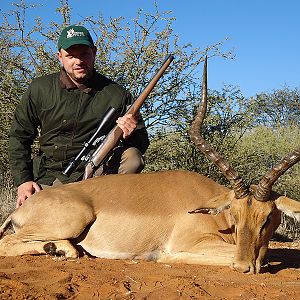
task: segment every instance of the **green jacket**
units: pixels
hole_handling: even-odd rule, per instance
[[[9,149],[10,166],[17,186],[27,181],[33,180],[39,183],[50,185],[56,178],[65,183],[77,180],[83,175],[84,167],[80,166],[69,178],[61,173],[67,165],[70,160],[78,154],[82,147],[83,143],[88,141],[95,131],[99,124],[99,120],[110,106],[116,108],[121,116],[125,114],[128,107],[133,101],[129,92],[104,76],[95,72],[93,79],[78,88],[69,78],[63,69],[61,72],[41,77],[34,80],[22,98],[16,108],[10,132]],[[123,141],[125,145],[137,147],[144,154],[149,144],[148,136],[142,118],[140,118],[137,128],[129,138]],[[40,155],[32,161],[31,147],[34,140],[39,134]],[[108,132],[113,128],[114,124],[110,127]]]

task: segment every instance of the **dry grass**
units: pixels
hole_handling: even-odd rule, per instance
[[[0,180],[0,201],[1,205],[0,212],[0,224],[4,223],[3,222],[11,212],[15,209],[16,197],[16,190],[13,184],[12,176],[8,173],[3,173],[5,174],[0,174],[1,175]]]
[[[278,238],[279,240],[281,236],[283,240],[285,240],[300,241],[300,222],[286,215],[282,214],[282,221],[276,232],[277,235],[278,233]]]

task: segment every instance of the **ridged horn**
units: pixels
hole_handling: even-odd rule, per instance
[[[205,60],[202,81],[202,99],[201,103],[194,120],[191,125],[189,132],[190,137],[193,142],[200,151],[212,162],[220,169],[223,174],[233,185],[234,190],[235,194],[238,199],[245,197],[249,194],[249,190],[245,186],[242,179],[235,170],[231,167],[227,161],[223,158],[213,149],[206,143],[204,139],[200,134],[200,130],[206,113],[207,107],[207,56]]]
[[[284,157],[278,165],[274,167],[261,179],[256,188],[253,195],[255,199],[264,202],[268,200],[273,185],[280,176],[284,174],[287,170],[300,161],[300,148],[298,148]]]

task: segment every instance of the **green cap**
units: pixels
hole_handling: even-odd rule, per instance
[[[62,49],[66,49],[65,50],[74,45],[85,45],[92,48],[94,45],[93,40],[89,32],[85,27],[81,26],[74,25],[70,25],[62,30],[58,42],[58,50]]]

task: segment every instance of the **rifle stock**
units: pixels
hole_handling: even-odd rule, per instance
[[[120,140],[124,132],[116,125],[108,134],[103,141],[99,147],[95,150],[90,159],[86,164],[84,173],[83,178],[84,180],[92,177],[95,171],[101,164]],[[130,107],[127,111],[126,114],[136,115],[139,110],[154,87],[167,68],[174,58],[173,55],[168,55],[161,67],[152,79],[139,96]]]

